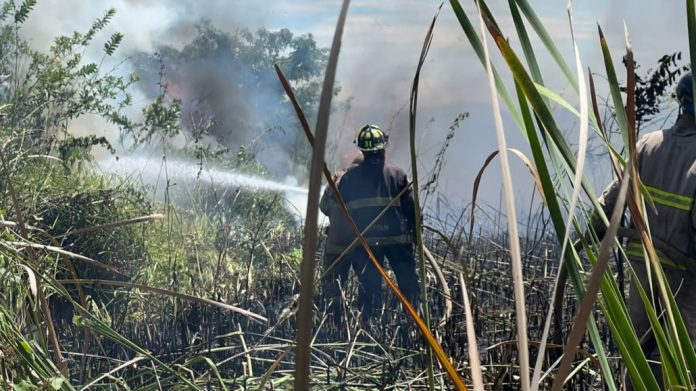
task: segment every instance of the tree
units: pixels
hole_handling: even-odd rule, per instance
[[[86,114],[95,114],[115,123],[122,116],[121,111],[132,103],[128,88],[136,80],[135,76],[123,76],[101,70],[100,64],[105,58],[113,55],[124,37],[121,33],[114,33],[104,43],[102,60],[98,63],[85,58],[85,48],[91,45],[99,32],[105,28],[116,13],[115,9],[110,9],[100,18],[96,19],[86,32],[57,37],[47,53],[35,50],[25,41],[20,38],[20,31],[36,1],[27,0],[19,4],[12,0],[5,2],[0,13],[0,49],[4,55],[0,58],[0,73],[3,79],[3,90],[0,101],[8,105],[3,128],[4,134],[29,132],[25,140],[41,141],[45,146],[62,137],[68,143],[75,142],[76,147],[99,144],[109,144],[104,138],[92,138],[76,141],[68,136],[68,130],[72,120]]]
[[[634,61],[633,65],[635,73],[635,87],[636,131],[639,133],[647,129],[651,129],[653,125],[662,126],[665,122],[674,112],[665,110],[667,108],[672,89],[681,74],[688,70],[689,66],[681,65],[681,52],[671,54],[666,54],[658,59],[656,68],[649,68],[643,74],[639,73],[640,65]],[[613,106],[605,98],[600,120],[610,139],[620,134],[616,117],[616,112]],[[590,156],[599,157],[607,154],[602,140],[594,139],[588,152]],[[627,89],[627,85],[620,85],[620,90],[625,93]],[[624,66],[628,66],[625,56],[623,62]]]
[[[197,35],[180,49],[169,46],[161,46],[155,55],[142,53],[134,57],[133,62],[143,81],[141,85],[148,96],[160,100],[160,104],[180,104],[181,128],[175,133],[151,132],[132,135],[137,143],[144,143],[156,136],[163,139],[170,139],[182,132],[188,145],[210,145],[223,150],[235,150],[242,146],[249,146],[256,156],[275,175],[286,175],[305,165],[310,151],[290,106],[273,70],[273,64],[279,64],[294,87],[300,102],[310,118],[315,114],[318,105],[321,77],[327,57],[327,49],[318,47],[311,34],[297,36],[287,29],[272,31],[262,28],[255,32],[240,30],[230,33],[221,30],[204,21],[196,26]]]
[[[130,212],[144,213],[151,207],[141,193],[127,185],[108,188],[101,179],[77,169],[79,163],[91,159],[91,148],[99,144],[115,154],[114,148],[106,138],[93,135],[75,136],[73,132],[73,120],[86,115],[100,116],[115,125],[131,124],[122,111],[132,103],[130,88],[137,79],[134,75],[124,75],[113,70],[103,71],[102,65],[108,57],[114,56],[123,38],[119,31],[103,38],[100,34],[116,14],[116,9],[109,9],[85,31],[57,37],[46,53],[36,50],[22,38],[21,31],[35,4],[35,0],[14,1],[8,0],[3,3],[0,14],[0,73],[2,77],[0,133],[0,144],[10,172],[0,174],[0,213],[12,220],[17,219],[14,202],[9,196],[10,178],[19,202],[17,208],[29,224],[42,228],[45,232],[58,235],[79,228],[106,223],[121,219]],[[101,259],[107,257],[107,248],[123,255],[127,246],[115,245],[115,236],[98,238],[88,234],[76,240],[69,237],[63,239],[63,246],[84,249],[83,253]],[[101,58],[90,58],[84,54],[95,43],[102,47]],[[129,238],[125,235],[120,237],[126,242]],[[63,166],[55,163],[57,157]]]
[[[669,88],[675,84],[682,73],[688,71],[690,67],[678,65],[681,60],[681,52],[677,52],[670,55],[668,54],[663,55],[657,62],[657,68],[653,69],[648,69],[642,76],[636,72],[635,99],[636,109],[636,128],[639,132],[643,126],[651,124],[654,120],[659,119],[659,115],[664,107],[665,100],[668,96]],[[636,71],[641,67],[635,61],[633,65]],[[621,91],[626,92],[626,86],[622,86]],[[625,56],[623,62],[627,66]]]

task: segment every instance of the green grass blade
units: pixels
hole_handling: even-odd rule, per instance
[[[571,9],[569,6],[568,15],[576,62],[576,69],[580,82],[578,92],[580,104],[580,114],[579,149],[578,151],[577,166],[573,183],[573,188],[567,221],[564,230],[565,233],[561,242],[562,246],[561,254],[565,254],[569,239],[571,225],[574,219],[576,206],[579,198],[581,189],[587,144],[589,107],[587,99],[587,93],[584,78],[583,67],[580,58],[579,50],[574,35]],[[583,297],[583,301],[591,300],[586,309],[586,313],[581,316],[579,315],[573,328],[575,329],[579,322],[581,323],[582,331],[577,337],[577,341],[574,341],[569,337],[571,349],[575,348],[575,345],[584,333],[585,327],[590,314],[591,305],[594,301],[593,292],[588,290],[590,294]],[[532,385],[533,389],[538,390],[541,366],[544,356],[544,350],[541,349],[535,369]],[[565,378],[564,370],[567,373],[570,369],[570,365],[569,356],[574,356],[574,350],[573,354],[565,356],[559,369],[560,377]],[[558,289],[558,282],[554,288],[553,298],[556,294],[554,290]],[[551,316],[546,320],[550,323]],[[597,289],[599,289],[599,283],[597,283]],[[555,383],[558,384],[558,377]],[[516,8],[513,4],[511,8]]]
[[[496,27],[489,23],[487,28],[491,34],[514,77],[519,83],[522,90],[527,97],[544,129],[549,134],[565,160],[573,171],[575,170],[575,158],[568,144],[556,123],[549,109],[536,89],[535,85],[517,56],[512,49],[506,39]]]
[[[685,386],[692,388],[686,375],[687,365],[684,349],[680,340],[676,337],[679,333],[674,314],[679,312],[678,308],[666,305],[665,317],[667,322],[668,340],[657,338],[661,358],[663,362],[663,370],[666,375],[667,386]],[[637,139],[635,113],[635,69],[633,65],[633,52],[629,34],[625,26],[625,36],[627,51],[626,57],[627,69],[627,94],[626,115],[628,122],[627,134],[628,132],[630,168],[633,176],[637,176],[638,168],[636,145]],[[650,237],[649,232],[644,225],[640,230],[645,236],[643,241],[648,254],[648,263],[652,263],[654,274],[657,279],[659,292],[663,303],[669,304],[673,295],[664,275]],[[635,204],[631,212],[637,214],[643,213],[645,209],[642,204],[640,197],[640,184],[639,180],[633,180],[633,194],[635,194]],[[652,330],[658,338],[661,330],[657,330],[658,325],[654,325]],[[644,213],[643,219],[647,222]]]
[[[573,221],[575,213],[575,209],[578,201],[581,189],[588,139],[588,122],[589,108],[582,64],[580,58],[579,49],[576,42],[573,28],[571,6],[568,9],[568,15],[576,62],[576,70],[578,75],[579,85],[578,91],[580,106],[580,117],[579,146],[576,163],[575,176],[573,180],[573,190],[570,204],[568,210],[568,218],[565,229],[565,235],[561,243],[562,247],[561,254],[564,253],[570,237],[570,227]]]
[[[629,374],[634,381],[634,386],[638,389],[650,390],[659,389],[655,378],[651,370],[634,329],[627,309],[617,285],[611,274],[607,273],[602,284],[602,300],[600,306],[610,328],[615,342],[616,342]],[[585,253],[590,261],[593,265],[597,263],[597,258],[595,253],[591,249],[587,249]],[[639,388],[638,383],[643,384],[644,388]]]
[[[536,86],[532,80],[517,56],[510,46],[503,34],[492,24],[488,23],[488,29],[495,41],[514,77],[519,83],[523,92],[527,97],[536,115],[537,120],[542,124],[541,128],[548,134],[553,142],[548,148],[552,158],[555,153],[554,148],[557,148],[563,159],[563,162],[569,175],[573,176],[576,168],[576,161],[571,149],[564,136],[557,125],[552,115],[550,110],[537,90]],[[585,178],[583,178],[583,187],[589,198],[594,199],[594,193],[591,187]]]
[[[410,98],[409,123],[409,135],[410,153],[413,187],[412,194],[413,194],[415,210],[416,242],[420,278],[421,298],[421,304],[423,311],[423,316],[426,326],[430,329],[430,317],[427,299],[427,284],[424,249],[422,234],[421,208],[420,204],[418,175],[417,166],[416,136],[417,116],[418,92],[421,71],[428,53],[433,37],[433,30],[443,4],[441,4],[438,8],[433,18],[425,37],[422,47],[412,86]],[[428,385],[430,390],[434,390],[435,386],[432,350],[426,347],[427,369]]]
[[[527,0],[515,0],[520,9],[547,49],[575,90],[578,91],[578,83],[573,72],[564,59],[544,25],[532,8]]]
[[[555,123],[547,107],[535,87],[533,82],[526,73],[521,64],[510,48],[506,41],[495,27],[489,24],[489,29],[494,37],[515,78],[516,83],[535,109],[538,120],[551,136],[554,141],[559,142],[559,148],[568,169],[572,170],[575,164],[573,155]],[[610,373],[608,361],[603,348],[599,332],[593,318],[589,328],[590,336],[597,350],[602,368],[606,373]],[[579,297],[584,293],[581,277],[575,261],[577,254],[566,258],[571,279]],[[559,241],[564,237],[562,215],[559,208],[556,213],[551,213],[558,236],[560,232]],[[536,162],[543,161],[543,155],[540,151],[542,147],[538,147],[540,152],[534,151]],[[551,154],[555,153],[552,142],[549,148]],[[593,194],[587,185],[583,184],[588,193]],[[613,383],[610,378],[607,382],[613,390]],[[526,129],[534,129],[530,125]],[[543,181],[544,175],[541,175]]]
[[[540,141],[537,135],[528,104],[523,92],[520,87],[519,83],[515,81],[516,90],[521,110],[525,125],[524,129],[527,134],[534,160],[537,166],[539,178],[542,185],[542,194],[551,216],[558,240],[560,241],[564,236],[561,210],[557,200],[555,188],[551,179],[545,159]],[[532,391],[537,391],[539,387],[541,370],[543,366],[546,347],[546,343],[549,334],[552,316],[552,312],[550,311],[547,316],[541,338],[539,350],[532,378],[531,387]],[[574,260],[570,251],[561,254],[564,256],[564,262],[572,267],[577,268],[577,265]],[[554,307],[553,300],[548,307],[552,310]],[[558,289],[558,279],[557,279],[554,290]],[[551,297],[555,298],[555,291]]]
[[[560,163],[564,170],[580,180],[585,191],[592,201],[594,208],[598,206],[594,198],[592,190],[581,173],[576,173],[576,162],[569,146],[557,126],[546,101],[553,95],[543,90],[541,83],[535,83],[527,72],[492,19],[483,18],[515,79],[516,86],[520,92],[522,124],[518,121],[532,147],[535,163],[544,161],[544,153],[538,138],[534,147],[531,135],[534,128],[531,113],[525,118],[524,109],[528,101],[534,111],[549,155],[557,169],[556,175],[565,175],[558,171],[557,157],[561,156]],[[595,286],[600,286],[603,294],[600,304],[631,375],[637,379],[638,386],[650,389],[657,386],[632,327],[629,317],[614,278],[608,273],[603,273],[601,279],[595,277]],[[625,145],[630,145],[630,126],[628,116],[624,109],[616,76],[606,43],[600,31],[600,38],[615,106],[619,108],[617,114]],[[575,88],[579,90],[580,86],[563,61],[554,45],[526,1],[519,0],[517,4],[540,36],[565,73]],[[615,389],[610,368],[596,325],[588,313],[588,331],[598,353],[601,365],[610,389]],[[480,59],[483,47],[478,37],[457,1],[451,0],[451,5],[466,34]],[[547,200],[551,213],[557,234],[561,232],[564,238],[571,222],[577,230],[581,230],[572,217],[572,207],[567,226],[563,223],[560,205],[553,207],[554,202]],[[584,292],[576,262],[577,256],[573,250],[564,255],[572,281],[578,295],[582,297]],[[516,9],[510,8],[526,53],[532,52],[532,48]],[[550,180],[551,173],[539,167],[540,180],[546,194],[551,193],[555,199],[558,191]],[[678,364],[668,369],[668,380],[675,384],[683,380],[683,365]],[[591,115],[586,106],[580,117],[593,122],[597,131],[601,133],[601,126],[597,120],[595,111]],[[666,333],[667,339],[663,346],[669,353],[679,346],[678,339],[672,342]],[[557,95],[550,99],[578,114],[566,101]],[[496,72],[486,63],[489,77],[495,83]],[[672,333],[679,336],[680,329],[671,324]],[[577,180],[572,192],[578,197]],[[640,188],[632,193],[639,194],[645,190]],[[486,13],[487,8],[479,7],[481,13]],[[619,156],[615,156],[617,162],[623,159]]]
[[[564,98],[559,94],[552,90],[544,86],[537,83],[535,84],[537,89],[542,96],[549,99],[563,108],[572,114],[579,119],[581,118],[580,112],[571,104]]]
[[[532,78],[538,84],[542,85],[544,84],[542,75],[528,34],[524,22],[521,17],[518,7],[515,2],[515,0],[508,0],[509,7],[512,15],[513,20],[525,57],[527,61]]]
[[[484,56],[492,101],[495,124],[502,169],[503,183],[508,224],[510,250],[512,261],[512,268],[515,302],[517,329],[519,366],[521,387],[523,391],[529,390],[530,383],[529,374],[529,361],[528,340],[526,324],[526,317],[524,285],[522,270],[521,252],[517,227],[516,211],[506,142],[492,67],[486,43],[485,25],[483,13],[479,12],[480,27],[483,39]],[[481,2],[477,0],[480,9]]]
[[[628,120],[626,116],[626,112],[623,110],[624,104],[619,87],[619,83],[605,36],[604,35],[600,26],[598,26],[598,30],[600,39],[600,43],[604,60],[610,92],[616,115],[616,119],[622,135],[624,144],[626,146],[630,145],[628,133]]]
[[[460,25],[465,33],[481,64],[485,66],[484,52],[482,43],[476,31],[468,17],[461,6],[458,0],[450,0],[450,4]],[[503,102],[517,124],[522,128],[523,124],[523,119],[518,109],[517,109],[511,96],[494,66],[492,68],[495,80],[495,84]]]
[[[660,361],[662,361],[662,371],[667,374],[665,381],[672,385],[684,385],[688,382],[685,372],[681,371],[679,367],[679,361],[677,357],[678,353],[673,348],[673,344],[665,333],[652,304],[641,284],[637,284],[636,287],[645,308],[660,354]],[[632,277],[636,279],[638,278],[633,271]]]
[[[595,264],[586,289],[586,293],[583,297],[579,305],[579,309],[573,324],[568,340],[564,349],[564,354],[553,385],[553,391],[559,391],[563,388],[566,378],[570,371],[572,362],[575,358],[576,348],[584,334],[586,326],[608,265],[610,256],[610,251],[617,233],[618,229],[623,213],[625,201],[629,185],[629,176],[624,176],[617,202],[617,206],[613,212],[609,229],[602,240],[598,260]],[[580,89],[582,92],[582,85]]]
[[[538,171],[540,181],[544,190],[546,204],[549,210],[556,236],[559,242],[565,237],[563,215],[557,197],[555,188],[545,160],[540,141],[536,134],[533,121],[523,91],[517,81],[516,86],[521,109],[525,122],[525,126],[533,155]],[[584,289],[577,262],[578,254],[571,248],[563,254],[565,267],[569,270],[568,274],[579,297],[583,297]],[[611,373],[607,357],[602,344],[602,339],[593,317],[591,315],[588,330],[592,342],[597,349],[598,360],[604,373]],[[549,306],[550,310],[547,316],[543,333],[537,361],[535,368],[535,377],[539,376],[543,362],[543,354],[548,336],[553,313],[555,294],[552,294],[552,301]],[[616,390],[613,379],[607,377],[606,382],[610,390]],[[563,289],[565,283],[557,282],[555,289]],[[538,386],[538,379],[536,385]]]
[[[694,378],[696,373],[696,352],[692,343],[692,341],[683,319],[679,311],[674,311],[674,316],[677,326],[678,338],[684,348],[684,353],[688,367],[692,378]],[[673,295],[669,295],[670,303],[669,303],[671,307],[677,309],[678,307]]]
[[[551,157],[555,152],[553,149],[555,144],[564,162],[570,170],[569,172],[574,172],[575,161],[570,149],[556,125],[554,120],[534,84],[517,57],[509,46],[508,42],[495,27],[489,24],[488,27],[506,61],[521,89],[533,107],[539,121],[554,143],[547,146],[550,150]],[[602,368],[605,373],[611,373],[609,365],[601,343],[601,339],[597,328],[595,324],[590,324],[589,329],[590,335],[601,359]],[[576,269],[570,268],[569,272],[577,293],[581,297],[584,293],[584,289],[582,288],[581,279]],[[583,186],[592,200],[593,198],[591,189],[583,180]],[[611,330],[615,333],[620,332],[619,330]],[[612,382],[609,377],[608,382]],[[591,323],[595,323],[592,319]]]
[[[31,382],[32,380],[37,383],[51,379],[63,379],[59,390],[71,391],[75,390],[68,379],[62,377],[59,369],[53,362],[49,356],[48,351],[41,347],[37,341],[33,340],[27,340],[18,327],[16,315],[11,312],[12,311],[0,303],[0,340],[2,343],[4,353],[3,358],[0,362],[3,369],[10,361],[9,356],[14,361],[14,365],[26,368],[25,376],[27,381]],[[6,373],[3,373],[3,378],[0,384],[7,386],[10,380],[6,378]]]
[[[637,342],[635,335],[635,331],[632,335],[628,335],[628,340],[620,333],[614,335],[614,340],[623,358],[627,351],[636,355],[630,357],[641,357],[641,360],[625,360],[624,363],[628,372],[632,379],[635,390],[657,390],[659,387],[648,365],[642,350]],[[623,317],[624,322],[617,324],[615,317],[608,316],[606,320],[611,330],[616,330],[620,329],[627,330],[632,330],[632,325],[628,319],[628,315]],[[604,314],[610,313],[612,306],[608,303],[599,302]],[[650,373],[649,380],[651,378],[650,387],[647,386],[644,378],[640,376],[640,374]],[[630,340],[635,340],[636,344],[632,345]]]

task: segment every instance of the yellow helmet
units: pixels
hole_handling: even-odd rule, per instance
[[[361,128],[354,142],[361,151],[366,152],[372,152],[382,150],[385,148],[388,141],[388,138],[379,126],[373,124],[369,124]]]

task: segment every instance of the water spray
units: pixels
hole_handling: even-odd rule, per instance
[[[174,158],[157,158],[138,155],[126,155],[117,159],[113,156],[109,156],[99,161],[99,166],[103,172],[136,179],[146,184],[151,184],[155,185],[166,178],[183,181],[194,181],[208,185],[226,188],[242,188],[255,191],[280,192],[284,193],[285,205],[289,212],[301,219],[305,217],[308,189],[296,185],[296,179],[289,176],[285,183],[247,174],[236,172],[231,169],[206,165],[202,166],[198,162]]]
[[[213,166],[201,167],[199,163],[176,159],[157,159],[141,156],[124,156],[118,159],[111,156],[100,161],[99,165],[103,171],[119,175],[128,176],[136,174],[146,183],[153,183],[161,177],[166,165],[166,170],[168,178],[177,179],[199,181],[212,185],[227,187],[240,187],[252,190],[290,193],[300,195],[306,195],[309,191],[302,187],[290,185],[284,183]]]

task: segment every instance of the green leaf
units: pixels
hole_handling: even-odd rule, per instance
[[[113,55],[113,54],[121,42],[124,36],[121,32],[117,32],[113,34],[104,46],[105,53],[110,56]]]
[[[55,390],[60,390],[65,382],[65,378],[61,377],[56,377],[52,379],[50,383],[51,387]]]
[[[27,355],[32,355],[32,349],[28,342],[26,340],[22,339],[20,342],[20,346]]]
[[[25,0],[20,6],[19,10],[15,14],[15,23],[21,24],[21,23],[25,22],[29,15],[29,14],[36,4],[38,0]]]
[[[23,380],[19,382],[21,383],[13,384],[13,389],[16,391],[27,391],[38,390],[39,388],[35,385],[26,380]]]

